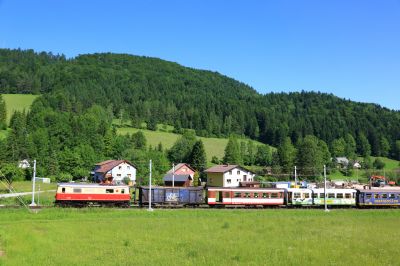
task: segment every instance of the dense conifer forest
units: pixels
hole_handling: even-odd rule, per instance
[[[8,138],[0,143],[6,152],[1,156],[3,161],[16,161],[21,159],[37,157],[45,160],[48,174],[85,171],[95,160],[104,158],[133,157],[139,155],[123,148],[136,143],[135,136],[129,139],[117,136],[111,120],[122,116],[138,127],[145,121],[149,129],[154,129],[157,123],[173,125],[176,132],[181,132],[185,129],[193,129],[198,136],[214,137],[245,136],[276,147],[292,143],[300,147],[306,136],[314,136],[325,143],[321,147],[332,154],[340,155],[342,147],[353,145],[356,153],[364,156],[368,155],[396,157],[400,154],[400,113],[374,104],[359,103],[339,98],[333,95],[317,92],[271,93],[263,95],[245,84],[215,72],[193,69],[174,63],[155,58],[109,53],[80,55],[69,59],[64,56],[30,50],[20,50],[0,49],[0,93],[11,93],[42,94],[35,101],[29,113],[14,113],[10,123],[11,132]],[[168,159],[160,146],[154,153],[161,152],[159,159],[168,163]],[[57,159],[79,165],[68,169],[67,163],[60,164]],[[139,150],[144,147],[133,147]]]

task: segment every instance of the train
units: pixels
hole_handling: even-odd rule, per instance
[[[232,206],[233,207],[320,207],[326,204],[331,207],[367,208],[400,207],[400,188],[376,188],[364,189],[330,188],[325,190],[320,188],[313,189],[303,188],[267,188],[245,187],[159,187],[151,187],[151,206],[188,206],[192,207],[207,206],[211,208]],[[150,206],[149,187],[145,186],[138,187],[138,196],[135,188],[132,194],[130,187],[126,185],[112,185],[69,183],[60,183],[57,188],[55,199],[55,206],[66,207],[103,206],[122,207],[128,207],[135,205],[142,207]]]

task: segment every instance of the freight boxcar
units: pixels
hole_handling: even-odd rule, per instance
[[[59,183],[57,189],[55,197],[55,202],[56,206],[71,206],[82,207],[92,205],[113,206],[126,207],[130,207],[130,195],[129,186],[121,185],[108,185],[92,184],[70,183]]]
[[[367,189],[365,190],[357,190],[357,206],[360,207],[400,207],[400,190],[392,189]]]
[[[151,202],[153,206],[161,205],[177,205],[188,206],[192,205],[194,206],[204,204],[203,187],[151,187]],[[139,202],[140,206],[144,206],[149,204],[149,187],[145,187],[141,186],[143,187],[139,187]]]
[[[324,195],[324,189],[314,189],[312,190],[312,194],[314,205],[315,205],[319,206],[324,205],[324,199],[326,196],[326,201],[327,205],[336,206],[347,206],[351,207],[356,205],[356,190],[352,189],[326,189],[326,195]]]
[[[259,205],[266,206],[277,206],[284,205],[285,190],[283,189],[266,188],[240,187],[236,188],[218,187],[209,187],[207,190],[207,202],[209,206],[223,206],[228,205],[233,206],[237,205],[246,206],[255,206]]]

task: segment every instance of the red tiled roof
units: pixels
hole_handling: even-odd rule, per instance
[[[227,164],[229,165],[217,165],[210,168],[204,171],[207,173],[224,173],[229,171],[235,168],[239,168],[246,171],[251,172],[251,171],[247,169],[242,167],[239,165],[231,165]]]
[[[217,165],[205,170],[205,172],[212,173],[224,173],[229,171],[235,168],[240,167],[239,165]]]
[[[192,168],[189,164],[184,163],[180,163],[176,165],[175,166],[175,172],[177,171],[182,167],[186,165],[186,166],[194,172],[196,171],[196,170]],[[173,172],[173,168],[172,168],[166,173],[171,173]]]
[[[96,172],[105,173],[109,171],[115,167],[122,163],[126,163],[131,165],[132,166],[136,168],[136,166],[128,161],[126,160],[108,160],[99,163],[95,165],[100,167],[94,171]]]

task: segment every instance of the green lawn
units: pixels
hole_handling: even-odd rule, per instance
[[[2,94],[4,101],[5,99],[7,110],[7,121],[9,121],[14,111],[21,111],[25,109],[27,111],[29,110],[32,103],[38,96],[39,95],[21,94]]]
[[[143,132],[147,140],[148,145],[157,146],[161,142],[164,148],[169,149],[181,135],[173,133],[158,131],[152,131],[143,129],[139,129],[128,127],[120,127],[122,128],[117,128],[117,132],[122,135],[135,133],[140,130]],[[229,140],[225,138],[211,138],[197,137],[202,140],[204,145],[208,161],[211,161],[212,156],[216,156],[220,159],[222,159],[224,155],[224,150]],[[260,142],[254,141],[255,145],[261,144]]]
[[[334,210],[329,213],[318,210],[208,210],[201,209],[169,210],[156,210],[150,213],[145,210],[87,209],[45,209],[36,214],[21,210],[8,210],[0,210],[0,265],[238,265],[398,265],[400,252],[397,244],[400,237],[400,210]]]

